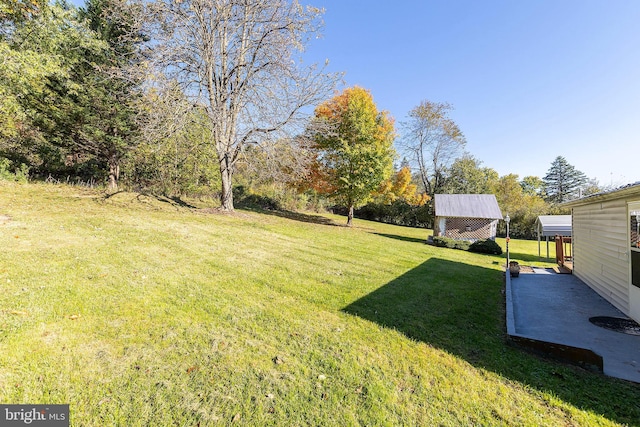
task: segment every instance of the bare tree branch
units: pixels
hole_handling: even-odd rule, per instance
[[[308,117],[306,107],[315,105],[330,94],[339,76],[329,74],[315,66],[305,66],[293,55],[302,53],[310,38],[318,33],[321,23],[321,9],[300,6],[297,1],[275,0],[186,0],[180,1],[158,0],[147,7],[153,18],[148,29],[153,36],[154,63],[169,79],[177,82],[189,101],[205,108],[211,124],[212,145],[216,148],[222,181],[222,208],[228,210],[233,210],[231,184],[235,165],[250,144],[259,143],[263,146],[271,141],[292,140],[291,136],[301,132]]]
[[[417,164],[421,180],[428,195],[433,198],[434,194],[445,184],[446,170],[463,151],[466,141],[464,136],[455,122],[448,117],[448,111],[453,107],[446,103],[436,103],[428,101],[423,101],[409,113],[410,120],[403,124],[404,133],[403,144],[412,160]]]

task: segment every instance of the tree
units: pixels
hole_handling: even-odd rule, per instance
[[[506,215],[508,212],[512,218],[517,211],[520,210],[523,204],[524,193],[519,181],[517,174],[509,174],[499,178],[494,189],[495,195],[502,212]]]
[[[117,190],[122,159],[138,142],[139,102],[143,77],[139,70],[144,67],[141,48],[147,37],[141,32],[141,21],[139,8],[123,0],[87,0],[84,8],[79,10],[79,19],[93,31],[96,38],[105,44],[106,48],[96,52],[84,52],[85,61],[81,61],[74,65],[72,77],[74,82],[81,87],[76,96],[68,87],[66,92],[62,94],[70,108],[70,114],[75,120],[76,131],[71,149],[73,153],[96,158],[108,169],[108,182],[111,190]]]
[[[20,37],[16,37],[16,31],[36,19],[47,7],[47,2],[39,0],[0,0],[0,59],[0,113],[0,151],[10,151],[15,148],[16,139],[25,128],[27,120],[26,112],[21,104],[20,99],[26,92],[42,90],[43,82],[43,77],[50,73],[59,71],[57,61],[50,56],[34,50],[23,48],[20,43]]]
[[[532,195],[543,196],[544,194],[545,183],[542,179],[536,176],[525,176],[520,183],[521,186],[525,194]]]
[[[43,0],[2,0],[0,3],[0,36],[10,33],[15,24],[23,23],[24,21],[32,19],[40,13],[44,9],[46,9],[48,1]]]
[[[597,178],[593,178],[586,181],[581,188],[582,195],[586,196],[608,191],[612,189],[610,186],[601,185]]]
[[[140,64],[140,58],[137,54],[142,38],[137,26],[139,22],[132,9],[122,0],[89,0],[86,10],[78,10],[64,3],[54,4],[37,10],[30,18],[17,21],[5,33],[5,40],[0,40],[0,51],[8,59],[0,65],[0,105],[6,114],[0,113],[0,133],[5,140],[0,149],[5,149],[15,159],[25,159],[40,174],[67,175],[109,175],[111,188],[116,188],[120,165],[120,161],[135,139],[137,111],[134,107],[140,78],[134,79],[129,71]]]
[[[46,88],[46,79],[48,75],[63,72],[58,60],[50,55],[26,48],[20,50],[14,49],[10,43],[0,40],[0,57],[4,59],[0,63],[0,149],[6,149],[13,148],[22,134],[29,133],[31,123],[29,119],[30,114],[23,98],[29,94],[42,93]]]
[[[442,190],[444,193],[455,194],[483,194],[490,193],[498,180],[498,173],[491,168],[481,168],[482,162],[469,154],[466,154],[455,160],[447,172],[445,185]]]
[[[403,201],[412,206],[423,206],[430,198],[424,193],[419,193],[417,189],[417,185],[412,182],[412,176],[410,166],[404,166],[389,179],[383,182],[379,190],[377,190],[376,199],[385,204],[390,204],[398,200]]]
[[[77,19],[76,11],[55,4],[47,7],[39,8],[37,13],[26,19],[14,22],[11,26],[11,30],[4,33],[4,39],[0,41],[0,49],[5,59],[0,66],[0,91],[3,95],[2,108],[8,115],[0,114],[0,133],[7,137],[1,148],[15,158],[21,158],[33,165],[39,166],[54,163],[61,163],[65,153],[61,147],[74,141],[72,129],[74,120],[68,106],[77,104],[80,94],[85,88],[73,77],[82,74],[74,72],[80,64],[87,64],[87,57],[98,54],[106,48],[84,24]]]
[[[404,145],[413,161],[417,164],[422,182],[427,193],[431,197],[442,189],[445,184],[446,172],[453,162],[462,152],[466,143],[465,137],[455,122],[449,118],[448,113],[452,108],[450,104],[423,101],[409,113],[409,121],[403,125],[404,133]]]
[[[310,39],[317,36],[321,23],[322,10],[311,7],[302,7],[297,1],[277,0],[242,1],[234,0],[186,0],[182,1],[158,0],[148,7],[155,17],[149,30],[154,36],[153,50],[156,63],[168,77],[178,82],[183,92],[193,104],[204,109],[209,119],[211,138],[208,142],[215,148],[221,181],[221,204],[223,210],[233,211],[232,179],[236,164],[251,144],[265,145],[301,131],[307,119],[306,108],[317,104],[332,91],[338,76],[326,74],[315,65],[305,66],[294,55],[303,51]]]
[[[581,186],[583,186],[587,181],[586,175],[567,162],[564,157],[558,156],[553,162],[546,175],[543,179],[545,186],[545,190],[548,202],[559,204],[569,200],[574,196]]]
[[[144,189],[168,196],[180,196],[186,194],[206,194],[213,188],[219,188],[219,174],[216,170],[215,154],[211,145],[205,142],[210,139],[210,128],[206,114],[203,110],[192,109],[184,97],[175,87],[165,87],[163,92],[152,91],[144,95],[146,99],[143,105],[153,106],[153,112],[144,123],[142,130],[142,141],[128,154],[124,163],[124,171],[129,180],[137,189]]]
[[[511,219],[510,228],[510,234],[512,237],[525,238],[532,238],[534,235],[534,225],[535,221],[539,215],[549,214],[549,207],[545,201],[539,196],[534,194],[527,194],[518,180],[518,175],[514,174],[510,174],[505,176],[500,177],[494,189],[497,200],[503,214],[509,214]],[[501,222],[498,227],[503,228],[505,223]]]
[[[392,172],[394,155],[393,142],[395,135],[393,120],[384,112],[379,112],[369,91],[359,87],[346,89],[340,94],[325,102],[316,108],[315,115],[317,122],[327,125],[328,131],[316,131],[314,136],[317,155],[314,167],[314,185],[317,190],[337,200],[348,208],[347,226],[352,225],[354,207],[362,205],[370,199],[372,194]]]

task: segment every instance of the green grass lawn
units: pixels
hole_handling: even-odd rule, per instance
[[[640,425],[640,386],[532,356],[506,344],[502,266],[506,259],[425,245],[428,231],[355,220],[355,228],[345,228],[343,217],[237,211],[233,216],[189,208],[171,201],[123,192],[108,198],[96,191],[40,184],[22,185],[0,181],[0,403],[70,403],[72,426],[317,425],[445,425]],[[525,264],[548,265],[537,261],[537,242],[510,241],[511,257]]]

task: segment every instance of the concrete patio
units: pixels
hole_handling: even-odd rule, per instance
[[[627,317],[572,274],[557,274],[553,270],[533,268],[533,273],[521,274],[513,279],[506,273],[506,295],[507,331],[512,341],[518,345],[540,353],[582,366],[586,368],[601,371],[606,375],[634,382],[640,383],[640,336],[621,333],[593,325],[588,319],[597,316]]]

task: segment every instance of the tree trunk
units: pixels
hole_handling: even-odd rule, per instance
[[[113,155],[109,159],[109,189],[112,191],[117,191],[118,187],[118,183],[120,171],[119,162],[117,156]]]
[[[347,226],[350,227],[352,226],[353,219],[354,213],[354,208],[353,204],[350,204],[348,212],[347,222]]]
[[[234,211],[233,195],[232,190],[232,167],[228,160],[228,156],[225,156],[220,162],[220,168],[222,184],[221,195],[221,209],[229,212]]]

